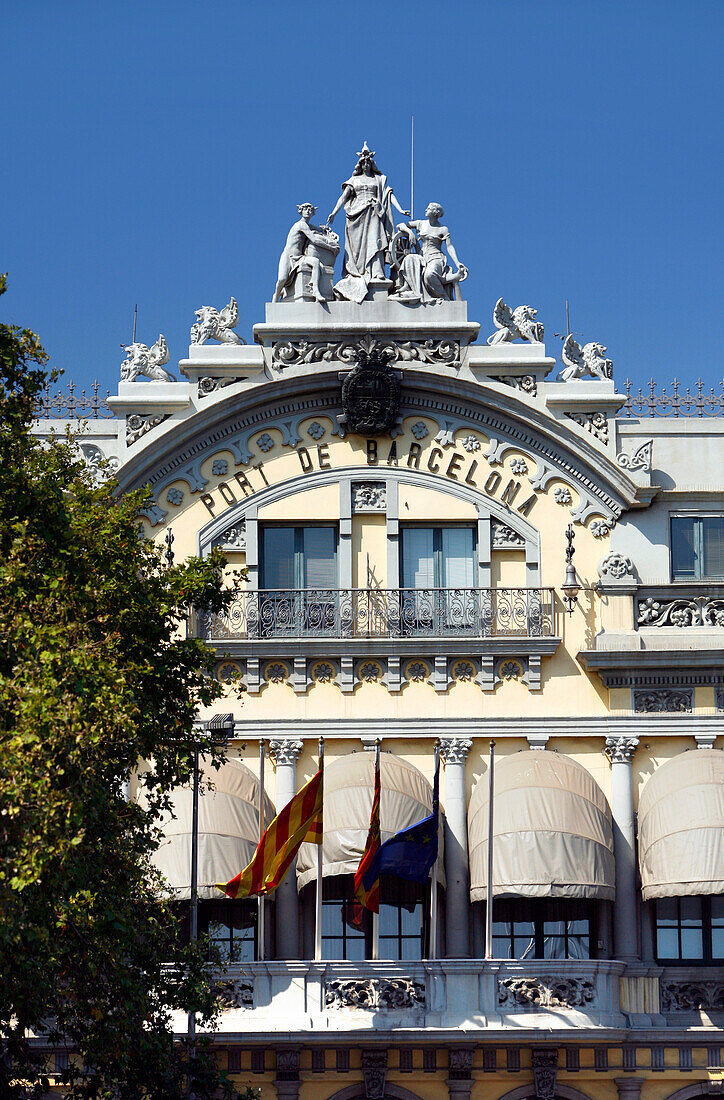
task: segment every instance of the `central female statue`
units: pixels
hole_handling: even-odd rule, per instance
[[[379,171],[374,160],[374,152],[369,150],[365,141],[353,174],[342,186],[342,193],[328,219],[329,226],[344,203],[346,218],[345,245],[343,279],[334,288],[344,297],[360,303],[366,296],[369,280],[384,280],[386,255],[394,230],[392,207],[408,218],[410,213],[401,208],[384,174]]]

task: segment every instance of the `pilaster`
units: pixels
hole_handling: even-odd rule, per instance
[[[629,962],[639,961],[637,926],[638,922],[632,771],[632,761],[639,742],[638,737],[608,736],[604,751],[610,762],[612,770],[611,799],[613,826],[616,895],[614,905],[614,950],[616,958]]]
[[[300,958],[299,930],[299,908],[295,877],[295,870],[293,865],[276,891],[275,917],[277,958],[292,959]],[[303,741],[292,738],[278,738],[269,740],[269,754],[276,767],[276,797],[277,809],[281,809],[297,792],[296,764],[303,747]]]
[[[467,833],[465,764],[472,742],[469,738],[454,737],[440,739],[440,752],[445,768],[445,802],[446,816],[445,839],[446,909],[446,953],[448,957],[461,958],[469,956],[469,878]]]

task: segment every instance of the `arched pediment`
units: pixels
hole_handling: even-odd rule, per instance
[[[420,451],[419,468],[440,478],[466,483],[466,470],[473,462],[478,473],[487,470],[482,486],[492,470],[507,475],[506,458],[510,453],[526,455],[527,479],[521,478],[522,487],[542,492],[556,478],[577,491],[570,518],[580,524],[595,516],[612,526],[622,511],[637,503],[637,487],[607,446],[582,431],[574,422],[557,419],[548,408],[526,399],[511,387],[407,369],[403,375],[399,427],[377,441],[381,464],[391,465],[388,453],[393,445],[409,447]],[[242,393],[221,391],[214,402],[179,420],[169,420],[118,472],[123,489],[148,484],[155,497],[154,523],[163,522],[165,507],[161,494],[175,481],[185,482],[191,495],[203,493],[211,481],[201,466],[217,453],[229,452],[238,471],[266,461],[260,438],[273,449],[294,449],[314,455],[319,448],[344,438],[336,418],[340,411],[340,388],[336,373],[322,371],[315,377],[307,374],[266,381]],[[323,437],[308,433],[310,425],[326,420]],[[364,463],[362,437],[348,437]],[[465,442],[469,433],[476,437],[477,450],[466,452]],[[420,423],[425,436],[411,434]],[[460,457],[446,474],[454,453]]]

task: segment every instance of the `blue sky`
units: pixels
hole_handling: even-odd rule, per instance
[[[10,272],[10,288],[0,307],[3,319],[34,327],[65,376],[85,386],[95,377],[113,391],[119,374],[120,343],[130,341],[134,302],[139,304],[138,338],[150,344],[163,331],[174,361],[185,355],[194,310],[203,304],[224,305],[233,293],[242,312],[238,332],[248,339],[273,290],[278,258],[299,201],[312,200],[326,217],[366,138],[402,203],[409,205],[409,116],[415,115],[415,198],[418,214],[431,198],[441,202],[461,261],[471,269],[464,291],[485,339],[496,298],[537,306],[549,349],[558,353],[566,297],[570,299],[572,329],[607,345],[619,381],[722,379],[721,294],[722,67],[720,54],[724,7],[719,0],[587,0],[480,2],[240,2],[31,0],[3,6],[0,54],[3,70],[0,267]]]

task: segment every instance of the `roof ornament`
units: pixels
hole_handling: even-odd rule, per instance
[[[121,382],[135,382],[142,376],[154,381],[175,382],[174,377],[167,371],[163,369],[163,365],[169,361],[169,350],[164,334],[159,334],[157,341],[150,348],[142,342],[134,342],[123,349],[128,353],[126,358],[121,365]]]
[[[542,344],[544,337],[544,327],[542,323],[536,321],[538,311],[529,305],[521,305],[512,310],[506,305],[503,299],[499,298],[494,308],[493,315],[493,321],[497,331],[487,338],[487,344],[492,346],[497,344],[511,342],[517,339],[526,340],[531,343]]]
[[[204,345],[208,339],[214,339],[222,343],[232,345],[239,345],[245,342],[232,330],[238,325],[239,319],[238,303],[232,295],[228,304],[220,311],[210,306],[204,306],[194,312],[197,320],[190,328],[190,344],[195,345]]]
[[[565,339],[562,349],[562,358],[564,365],[564,369],[560,371],[558,377],[565,382],[590,377],[602,380],[609,380],[613,378],[613,365],[611,360],[606,358],[607,348],[598,342],[589,342],[582,347],[569,332]]]

